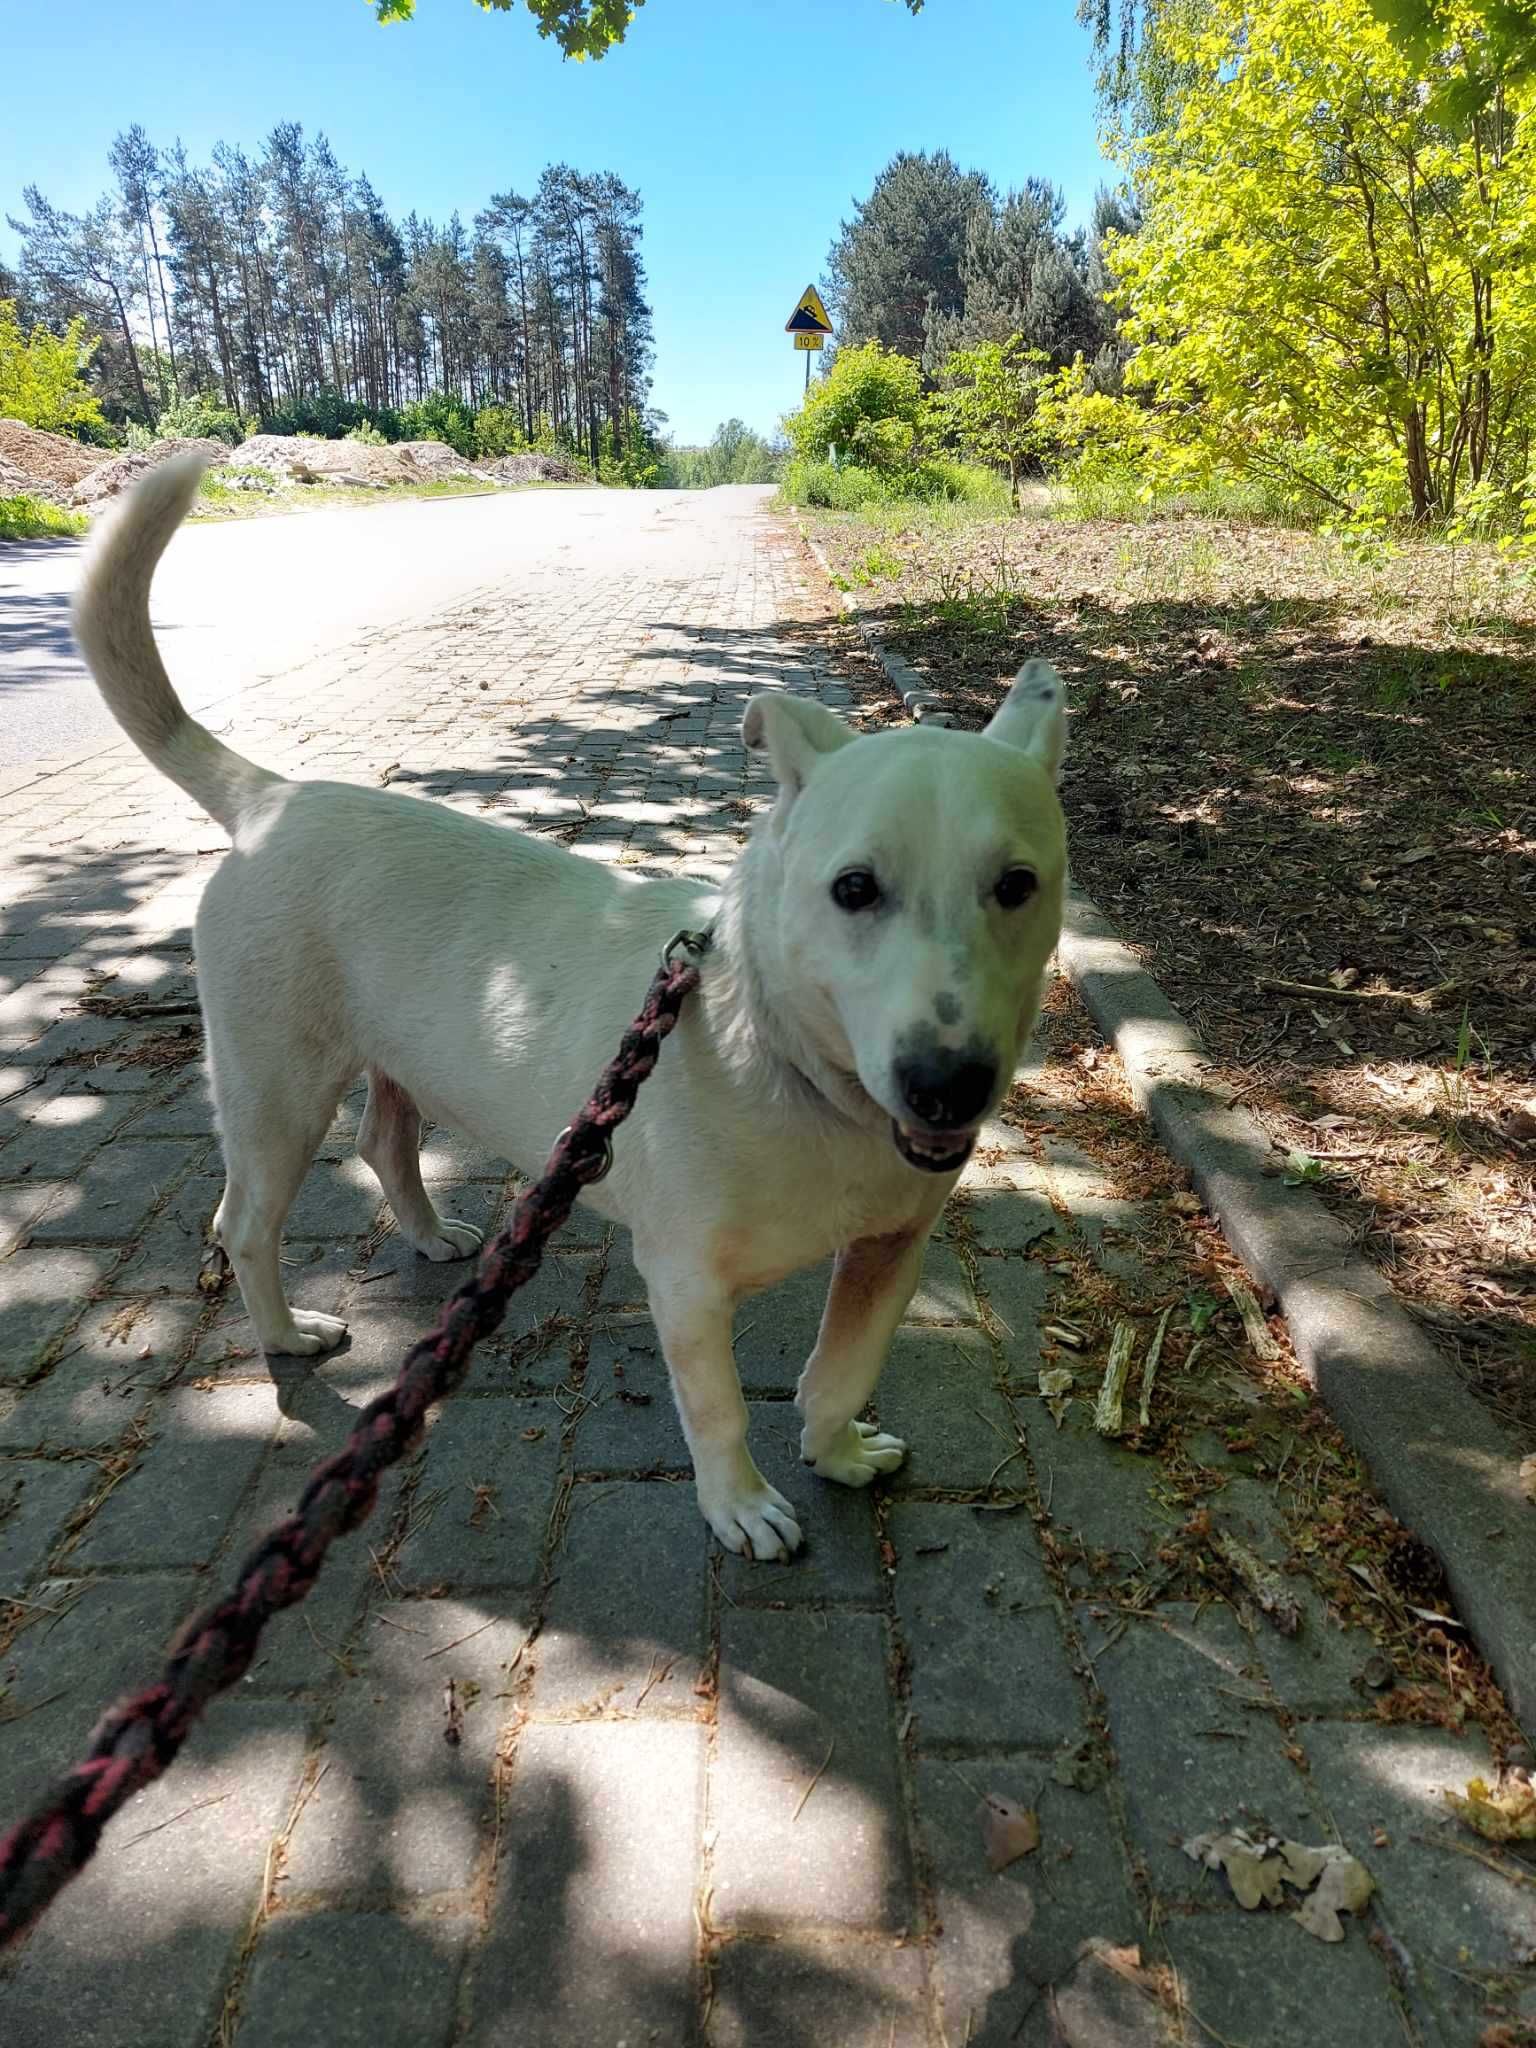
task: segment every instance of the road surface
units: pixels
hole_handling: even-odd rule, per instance
[[[168,549],[155,583],[153,613],[169,670],[188,707],[204,713],[248,687],[377,628],[439,610],[517,566],[519,581],[534,585],[551,574],[569,574],[586,552],[623,554],[689,516],[683,493],[610,493],[595,490],[532,491],[319,510],[229,523],[184,526]],[[80,573],[84,542],[0,544],[0,770],[57,755],[75,757],[117,737],[69,631],[69,603]]]

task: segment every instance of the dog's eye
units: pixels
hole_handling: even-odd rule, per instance
[[[1018,866],[1005,871],[996,884],[994,894],[999,905],[1005,909],[1021,908],[1033,896],[1038,886],[1038,879],[1033,870],[1023,866]]]
[[[834,902],[844,911],[852,913],[873,907],[880,900],[880,890],[875,877],[869,870],[851,869],[839,875],[832,884],[831,891]]]

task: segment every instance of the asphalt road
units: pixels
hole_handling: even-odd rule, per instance
[[[536,582],[542,574],[568,572],[588,554],[649,554],[670,522],[693,515],[704,494],[653,493],[552,490],[316,510],[226,524],[185,526],[171,543],[157,576],[151,608],[168,668],[188,708],[200,712],[314,654],[332,650],[369,630],[445,606],[505,575]],[[83,542],[0,544],[0,771],[47,757],[75,758],[117,735],[69,633],[69,602],[80,572]]]

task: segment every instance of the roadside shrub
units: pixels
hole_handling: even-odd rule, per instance
[[[435,440],[443,442],[464,458],[472,458],[476,453],[475,415],[464,400],[455,393],[433,392],[403,408],[400,413],[400,438],[408,440]]]
[[[387,437],[370,421],[366,420],[349,430],[342,438],[353,443],[370,446],[383,446],[388,445]]]
[[[830,371],[812,386],[799,410],[787,416],[783,424],[798,457],[814,462],[827,462],[835,449],[845,465],[874,470],[894,470],[909,466],[922,399],[918,366],[910,360],[873,342],[860,347],[840,349]]]
[[[997,474],[980,467],[953,461],[931,460],[895,470],[880,470],[853,464],[838,465],[795,458],[785,465],[780,492],[787,502],[803,506],[855,512],[876,506],[906,502],[963,504],[984,516],[1006,516],[1012,510],[1007,482]]]
[[[306,435],[332,439],[342,438],[352,429],[365,424],[373,425],[389,443],[403,438],[401,414],[391,407],[370,408],[335,391],[327,389],[291,401],[272,410],[260,421],[261,431],[281,435]]]
[[[154,427],[154,438],[158,440],[177,438],[209,438],[218,440],[233,448],[245,438],[244,422],[236,411],[220,404],[216,397],[205,393],[176,398],[163,409]]]
[[[9,541],[42,538],[74,537],[85,532],[88,522],[84,514],[59,508],[35,497],[25,495],[0,499],[0,540]]]
[[[491,403],[480,408],[474,415],[474,452],[488,460],[523,451],[526,443],[521,414],[513,407]]]
[[[796,456],[784,466],[780,492],[788,502],[806,507],[853,511],[879,500],[886,495],[882,480],[872,471],[853,465],[840,468],[829,461],[808,459]]]

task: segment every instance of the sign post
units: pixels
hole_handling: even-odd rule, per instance
[[[806,287],[784,329],[792,334],[795,350],[805,352],[805,390],[808,391],[812,352],[821,351],[825,340],[834,331],[820,296],[813,284]]]

